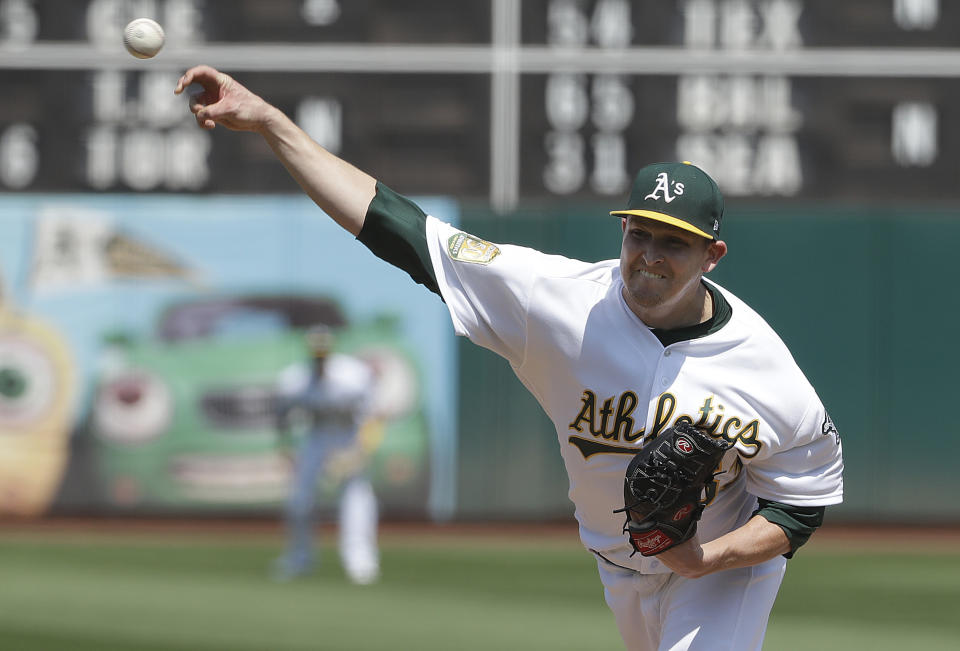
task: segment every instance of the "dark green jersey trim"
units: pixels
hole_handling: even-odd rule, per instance
[[[720,292],[707,286],[707,290],[711,295],[713,303],[713,316],[703,323],[670,330],[656,329],[651,329],[652,333],[658,338],[664,347],[683,341],[699,338],[720,330],[730,319],[732,315],[732,308]]]
[[[752,515],[760,515],[770,522],[779,526],[783,529],[791,545],[790,551],[783,555],[787,558],[791,558],[800,546],[806,543],[817,528],[822,525],[826,507],[800,507],[762,499],[758,499],[758,509]]]
[[[368,208],[363,226],[356,238],[381,259],[407,272],[415,282],[440,295],[439,289],[432,265],[426,238],[426,214],[414,203],[377,181],[375,195]]]

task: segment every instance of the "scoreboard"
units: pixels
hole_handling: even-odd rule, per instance
[[[252,135],[198,130],[182,99],[171,94],[177,78],[189,66],[206,62],[227,72],[283,110],[324,146],[406,194],[441,194],[488,201],[503,210],[525,201],[622,198],[636,168],[659,159],[693,160],[713,174],[728,197],[810,200],[960,200],[960,131],[952,118],[960,113],[960,3],[937,0],[297,0],[0,0],[0,192],[66,192],[289,193],[297,188],[262,140]],[[127,20],[144,15],[157,19],[168,33],[165,48],[155,59],[139,61],[125,53],[119,36]]]

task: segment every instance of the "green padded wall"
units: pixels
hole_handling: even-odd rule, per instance
[[[953,287],[954,262],[960,242],[960,213],[948,208],[729,205],[722,231],[731,251],[710,277],[748,301],[781,335],[825,402],[843,437],[846,466],[844,504],[829,511],[832,520],[960,522],[960,504],[948,498],[956,458],[960,457],[960,420],[951,413],[958,387],[955,335],[960,317],[960,302]],[[462,340],[458,347],[460,357],[459,478],[458,514],[463,517],[560,517],[573,513],[553,427],[501,358]],[[563,209],[526,207],[511,215],[497,216],[482,208],[466,208],[463,229],[490,241],[518,243],[591,261],[619,255],[620,229],[618,220],[607,216],[608,206],[571,205]]]

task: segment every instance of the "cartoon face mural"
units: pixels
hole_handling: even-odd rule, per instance
[[[35,317],[12,312],[0,305],[0,514],[38,515],[47,509],[62,479],[67,460],[76,380],[76,369],[65,341],[56,330]]]

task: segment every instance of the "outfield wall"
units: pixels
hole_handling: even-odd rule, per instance
[[[88,194],[0,194],[0,515],[36,516],[52,512],[197,515],[277,512],[289,493],[292,471],[287,452],[279,448],[273,411],[280,374],[309,355],[301,333],[318,322],[338,329],[337,348],[366,360],[377,378],[372,397],[381,427],[367,429],[365,441],[372,454],[370,473],[385,513],[444,518],[453,510],[452,469],[455,465],[455,343],[443,303],[366,250],[303,196]],[[457,204],[447,198],[418,199],[424,209],[457,220]],[[305,419],[294,419],[293,440],[300,441],[308,429]],[[334,482],[326,480],[317,492],[333,505]]]
[[[327,297],[343,305],[357,346],[385,336],[421,370],[423,423],[410,425],[411,437],[385,436],[378,473],[384,516],[443,519],[567,519],[572,510],[555,432],[504,361],[464,340],[456,341],[442,302],[372,255],[323,216],[306,197],[202,198],[54,195],[0,196],[0,485],[0,515],[63,512],[275,512],[282,500],[287,474],[263,472],[263,462],[222,463],[224,490],[211,497],[149,488],[181,466],[167,461],[197,451],[208,430],[185,422],[145,442],[142,435],[124,443],[96,424],[99,368],[121,345],[128,361],[173,363],[175,347],[155,340],[158,320],[176,297],[215,298],[251,291]],[[960,443],[958,419],[926,409],[950,406],[959,358],[952,341],[960,305],[953,290],[952,263],[960,232],[958,209],[945,208],[729,205],[723,233],[732,250],[711,276],[753,305],[779,331],[820,393],[843,437],[846,461],[846,502],[830,515],[848,521],[915,520],[960,523],[960,506],[945,497]],[[484,208],[436,198],[422,202],[426,210],[488,240],[524,244],[590,261],[618,255],[621,228],[606,206],[528,207],[501,217]],[[248,451],[255,434],[238,426],[218,434],[223,459]],[[197,370],[168,368],[180,404],[190,404]],[[223,334],[253,337],[271,324],[241,320],[246,326]],[[251,495],[250,469],[271,494]],[[207,490],[219,475],[207,469],[197,477]],[[265,449],[274,450],[273,436],[265,430],[258,434]],[[284,350],[285,335],[263,350]],[[204,350],[229,350],[211,342]],[[244,338],[245,359],[254,350]]]
[[[818,391],[843,436],[846,467],[844,504],[830,510],[831,518],[848,520],[911,520],[960,522],[960,504],[950,499],[954,460],[960,455],[960,421],[950,413],[931,410],[950,407],[958,390],[957,369],[960,358],[954,343],[960,310],[953,274],[960,229],[957,208],[866,207],[729,205],[722,233],[731,251],[710,277],[745,299],[779,332]],[[573,512],[555,434],[545,416],[501,359],[462,340],[458,347],[460,363],[459,512],[463,517],[561,515]],[[462,223],[465,229],[490,241],[519,243],[591,261],[619,255],[620,225],[605,212],[609,207],[569,206],[565,210],[529,208],[500,218],[482,209],[465,209]]]

